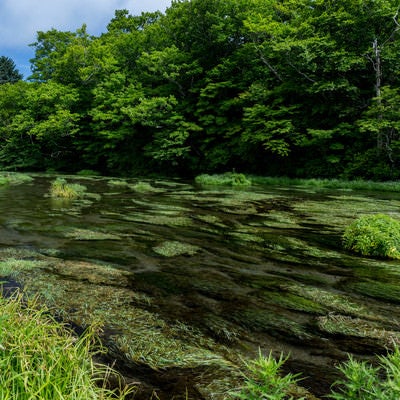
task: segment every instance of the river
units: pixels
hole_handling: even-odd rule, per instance
[[[60,317],[79,326],[97,323],[111,359],[115,358],[118,366],[129,379],[138,383],[143,399],[155,391],[160,399],[180,398],[221,399],[238,384],[243,361],[257,356],[258,352],[289,355],[284,371],[303,374],[302,385],[318,396],[328,393],[331,384],[338,377],[337,364],[347,360],[349,353],[360,359],[373,359],[375,354],[382,354],[400,338],[400,263],[357,257],[342,250],[341,236],[345,227],[359,215],[378,212],[399,216],[400,194],[255,185],[249,188],[200,187],[191,182],[176,180],[127,180],[99,177],[64,177],[70,181],[87,186],[86,196],[77,200],[53,199],[48,192],[55,176],[33,175],[32,181],[0,187],[0,274],[3,282],[18,282],[28,294],[35,295]]]

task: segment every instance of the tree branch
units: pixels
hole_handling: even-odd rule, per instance
[[[261,60],[270,70],[279,81],[283,82],[283,80],[276,69],[274,68],[264,56],[261,51],[257,46],[255,46],[259,54]]]

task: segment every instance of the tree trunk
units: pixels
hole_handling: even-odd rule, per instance
[[[374,57],[374,61],[375,77],[376,78],[375,85],[375,95],[378,106],[380,108],[382,103],[381,96],[381,85],[382,77],[381,56],[380,49],[378,44],[378,40],[376,37],[373,42]],[[377,140],[377,147],[379,151],[383,150],[384,145],[383,140],[383,133],[378,131]],[[379,113],[378,118],[380,121],[383,118],[382,113]]]

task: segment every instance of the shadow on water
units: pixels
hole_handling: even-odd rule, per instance
[[[190,398],[224,398],[227,392],[239,384],[241,359],[256,357],[259,348],[266,352],[291,354],[285,367],[288,372],[301,372],[305,379],[301,383],[316,395],[324,395],[337,377],[336,363],[346,360],[349,353],[364,359],[371,359],[399,341],[400,268],[398,262],[387,262],[354,257],[342,251],[340,241],[343,228],[358,215],[377,211],[398,214],[400,199],[399,195],[336,191],[317,192],[258,186],[244,190],[201,188],[179,181],[127,181],[102,178],[89,179],[66,177],[87,186],[86,195],[81,199],[70,201],[53,200],[48,194],[52,177],[36,176],[33,182],[0,188],[0,276],[10,279],[3,290],[22,285],[28,293],[36,294],[65,319],[81,326],[100,321],[104,324],[104,340],[109,348],[109,356],[131,381],[140,383],[139,397],[148,398],[154,389],[160,398],[185,397],[187,389]]]

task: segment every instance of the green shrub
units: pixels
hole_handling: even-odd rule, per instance
[[[199,184],[206,185],[218,185],[239,186],[248,186],[252,184],[250,179],[245,176],[245,175],[241,173],[231,172],[227,172],[229,173],[211,175],[205,174],[200,175],[195,178],[195,182]]]
[[[400,259],[400,221],[397,220],[387,215],[380,214],[362,216],[347,227],[343,235],[343,242],[344,248],[366,256],[370,256],[396,259]]]
[[[100,173],[96,171],[89,169],[84,169],[77,172],[76,175],[81,176],[95,176],[100,175]]]
[[[84,192],[86,191],[86,187],[82,185],[78,184],[72,184],[68,183],[64,178],[58,178],[51,184],[50,193],[52,197],[70,199],[74,199],[78,198],[83,197]]]
[[[26,174],[22,173],[14,173],[8,172],[6,173],[0,173],[0,186],[5,185],[11,184],[15,185],[16,184],[20,184],[28,182],[30,182],[34,179],[32,177]]]

